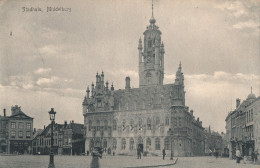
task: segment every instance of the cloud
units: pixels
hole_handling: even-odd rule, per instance
[[[235,17],[239,17],[243,15],[246,15],[245,7],[243,3],[239,1],[226,1],[223,3],[218,4],[214,7],[223,11],[226,10],[231,12]]]
[[[29,72],[27,75],[23,75],[11,76],[8,78],[9,84],[11,86],[17,87],[19,88],[30,89],[34,88],[34,82],[33,77]]]
[[[239,29],[243,29],[248,28],[256,30],[260,29],[259,28],[259,27],[258,23],[252,20],[248,20],[250,21],[240,22],[236,24],[232,26],[234,27],[232,28]]]
[[[60,49],[57,47],[53,45],[48,45],[41,47],[39,50],[41,54],[48,55],[53,55],[57,54]]]
[[[41,36],[42,38],[46,38],[48,40],[55,40],[64,38],[64,32],[51,29],[49,27],[45,27],[42,29]]]
[[[39,78],[36,83],[36,84],[41,85],[48,85],[54,83],[59,80],[59,78],[55,76],[53,76],[49,78]]]
[[[44,74],[51,72],[53,70],[50,68],[40,68],[35,71],[33,72],[36,74],[41,74],[39,75]]]

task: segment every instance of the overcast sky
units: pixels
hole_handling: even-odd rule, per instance
[[[0,30],[0,109],[6,108],[9,116],[13,105],[19,105],[25,113],[34,118],[34,127],[41,128],[50,123],[48,112],[53,106],[57,113],[57,123],[73,120],[83,124],[82,103],[86,89],[95,79],[96,72],[104,71],[106,80],[114,83],[115,89],[124,89],[125,76],[131,76],[131,87],[138,87],[138,39],[142,37],[151,16],[151,0],[127,0],[121,1],[117,0],[47,1],[37,1],[33,0],[22,1],[0,1],[0,15]],[[210,125],[212,129],[220,132],[225,130],[225,118],[229,111],[235,108],[235,98],[245,100],[250,92],[251,85],[257,97],[260,93],[260,66],[259,43],[259,20],[260,0],[239,1],[215,0],[154,0],[154,16],[156,20],[156,25],[160,27],[165,48],[165,84],[173,83],[179,63],[181,60],[185,79],[186,105],[194,110],[194,115],[202,120],[204,128]],[[46,12],[47,6],[71,8],[71,12]],[[23,12],[22,7],[40,7],[43,12]]]

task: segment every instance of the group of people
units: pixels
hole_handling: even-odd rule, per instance
[[[137,159],[141,159],[141,156],[142,150],[139,146],[137,149]],[[166,153],[164,148],[162,151],[163,161],[165,159]]]
[[[251,156],[252,162],[255,163],[258,161],[258,156],[259,154],[257,150],[256,151],[252,151]],[[236,152],[236,163],[240,163],[240,162],[243,158],[239,149],[237,149]],[[244,160],[245,160],[247,156],[244,156]]]

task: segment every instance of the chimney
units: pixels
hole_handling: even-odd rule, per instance
[[[36,132],[36,128],[34,128],[33,134],[37,133]]]
[[[67,121],[64,121],[64,125],[66,128],[67,124]]]
[[[6,116],[6,109],[3,109],[3,114],[5,118]]]
[[[44,130],[46,128],[44,124]]]
[[[125,79],[125,83],[126,81],[125,85],[125,89],[130,89],[130,77],[128,75]]]
[[[72,123],[74,123],[74,120],[72,120]]]
[[[237,109],[240,105],[240,99],[238,97],[236,100],[236,107]]]
[[[193,116],[193,110],[190,110],[191,115]]]

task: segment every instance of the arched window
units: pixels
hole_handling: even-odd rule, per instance
[[[130,150],[133,150],[134,148],[134,139],[132,137],[130,140]]]
[[[126,147],[126,142],[125,138],[122,138],[121,150],[122,149],[123,151]]]
[[[165,125],[167,125],[168,127],[169,123],[169,118],[167,116],[165,119]]]
[[[113,120],[113,130],[117,130],[117,121],[115,120]]]
[[[151,140],[152,139],[148,138],[146,140],[146,149],[150,149],[151,144]]]
[[[114,137],[113,141],[113,145],[112,148],[115,149],[117,149],[117,141]]]
[[[97,131],[100,131],[100,122],[101,121],[97,120]]]
[[[155,150],[160,150],[160,139],[157,137],[155,140]]]
[[[103,141],[103,148],[107,148],[107,140],[105,138]]]
[[[138,121],[139,130],[142,130],[142,119],[140,117]]]
[[[135,120],[131,119],[130,124],[130,130],[133,131],[134,129],[134,121]]]
[[[92,127],[92,122],[93,121],[89,120],[89,125],[88,123],[89,127],[89,131],[91,131]]]
[[[104,130],[107,130],[108,126],[108,121],[106,120],[104,120]]]
[[[164,146],[165,150],[169,150],[170,149],[169,138],[167,137],[166,136]]]
[[[147,130],[151,130],[151,119],[149,117],[147,120]]]
[[[146,82],[148,85],[151,81],[152,75],[149,71],[146,75]]]
[[[122,127],[123,131],[125,130],[126,126],[126,120],[124,119],[122,123]]]

